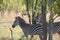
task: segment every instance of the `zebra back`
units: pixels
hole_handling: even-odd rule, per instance
[[[38,24],[34,25],[34,26],[31,33],[34,34],[44,35],[43,34],[43,25],[39,24]]]

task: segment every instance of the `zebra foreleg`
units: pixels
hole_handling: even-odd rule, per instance
[[[43,40],[43,35],[39,35],[40,40]]]
[[[26,40],[33,40],[33,36],[32,35],[29,39],[29,36],[26,36]]]
[[[32,34],[30,40],[33,40],[33,36]]]
[[[30,35],[26,36],[26,40],[31,40],[31,37],[28,36]]]
[[[28,40],[28,36],[26,36],[26,40]]]

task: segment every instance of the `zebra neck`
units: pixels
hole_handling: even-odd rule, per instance
[[[20,28],[25,28],[26,27],[26,23],[20,23],[18,24],[22,27]]]

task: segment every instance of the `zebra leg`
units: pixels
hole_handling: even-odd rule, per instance
[[[26,37],[26,40],[28,40],[28,37]]]
[[[60,37],[60,31],[58,31],[59,39]]]
[[[32,34],[30,40],[33,40],[33,36]]]
[[[43,40],[43,35],[39,35],[39,38],[42,40]]]
[[[26,40],[30,40],[29,36],[30,35],[26,36]]]
[[[28,40],[28,36],[26,36],[26,40]]]

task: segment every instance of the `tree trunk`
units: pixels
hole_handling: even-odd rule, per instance
[[[35,16],[34,18],[35,12],[35,11],[33,13],[33,10],[37,10],[36,9],[36,8],[38,0],[36,0],[35,6],[33,8],[33,3],[32,1],[32,24],[36,24],[35,19],[34,21]]]
[[[52,1],[48,0],[48,5],[50,13],[49,22],[49,40],[52,40],[52,34],[53,30],[52,32],[53,24],[53,18],[52,9],[51,2]]]
[[[29,5],[28,0],[26,0],[27,4],[27,12],[28,16],[30,25],[31,23],[31,18],[29,12],[28,5],[28,3]]]
[[[52,40],[52,35],[53,29],[52,31],[53,25],[53,21],[52,12],[52,8],[50,8],[51,10],[50,11],[50,15],[49,26],[49,40]]]
[[[52,33],[53,21],[50,21],[49,24],[49,40],[52,40]]]
[[[42,10],[42,17],[43,29],[43,40],[47,40],[47,28],[46,17],[46,0],[43,1]]]

